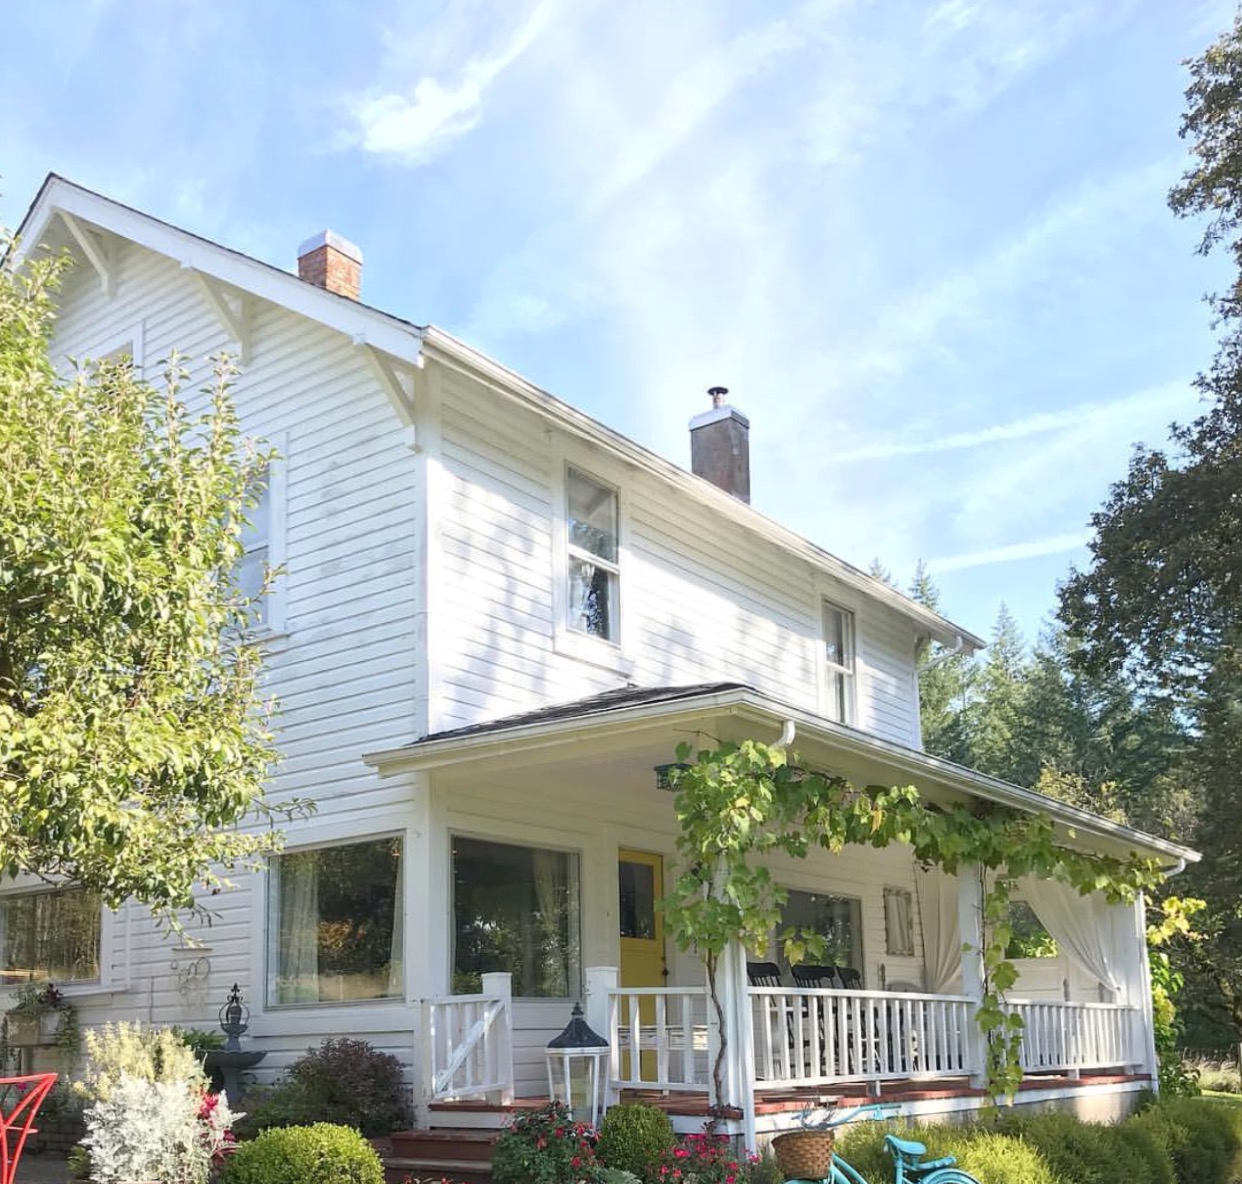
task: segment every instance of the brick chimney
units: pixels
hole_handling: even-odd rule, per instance
[[[726,492],[749,504],[750,500],[749,443],[749,419],[724,401],[729,393],[725,387],[712,387],[708,392],[712,402],[712,408],[693,417],[689,424],[691,436],[691,466],[693,473],[710,481]]]
[[[356,300],[360,297],[363,256],[359,247],[328,229],[302,243],[298,251],[298,274],[301,279],[332,292]]]

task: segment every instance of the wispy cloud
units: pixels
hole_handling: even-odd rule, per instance
[[[968,431],[921,439],[881,440],[842,451],[833,457],[839,463],[886,459],[904,456],[924,455],[978,447],[1071,429],[1077,432],[1133,422],[1134,416],[1152,412],[1182,410],[1186,405],[1190,382],[1171,382],[1106,403],[1084,403],[1053,412],[1039,413],[1014,420]]]
[[[1056,535],[1031,541],[994,547],[989,549],[931,560],[926,563],[933,575],[1009,562],[1065,553],[1085,546],[1091,537],[1090,531]]]
[[[558,0],[539,0],[509,39],[497,51],[470,56],[458,77],[449,81],[426,74],[407,90],[365,94],[346,101],[350,126],[339,137],[338,147],[354,147],[413,166],[423,165],[451,141],[469,133],[482,119],[487,95],[502,74],[529,50],[551,19]]]

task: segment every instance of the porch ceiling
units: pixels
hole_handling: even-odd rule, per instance
[[[1135,852],[1173,866],[1199,860],[1197,851],[1107,820],[1034,792],[790,706],[739,684],[718,683],[692,687],[628,688],[427,738],[403,747],[364,755],[364,761],[385,776],[469,765],[469,775],[573,767],[577,780],[597,768],[653,780],[653,765],[673,761],[679,742],[708,744],[714,740],[777,739],[787,721],[796,728],[794,745],[805,765],[844,776],[855,784],[914,784],[928,799],[946,804],[976,798],[1050,816],[1067,841],[1119,857]]]

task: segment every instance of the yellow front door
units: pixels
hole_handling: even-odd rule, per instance
[[[661,915],[655,903],[663,896],[662,858],[659,854],[621,849],[618,856],[618,899],[620,962],[620,986],[625,987],[663,987],[667,976]],[[641,1057],[642,1079],[655,1081],[655,1053],[642,1052]],[[655,1017],[654,1000],[647,998],[640,1002],[639,1020],[642,1025],[654,1024]],[[623,1073],[629,1077],[628,1055],[623,1060]]]

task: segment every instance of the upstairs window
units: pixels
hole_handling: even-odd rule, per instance
[[[616,492],[571,467],[567,472],[568,626],[572,630],[616,644],[619,637],[618,501]]]
[[[238,566],[238,585],[251,604],[251,622],[257,629],[271,628],[269,595],[265,590],[266,573],[271,565],[273,506],[272,485],[269,474],[264,474],[259,502],[247,512],[247,520],[242,532],[243,556]]]
[[[854,618],[852,613],[826,600],[823,605],[823,620],[825,679],[826,692],[823,713],[829,719],[848,724],[853,723],[855,688],[855,657]]]
[[[284,462],[277,461],[266,469],[256,480],[257,503],[247,509],[241,537],[244,552],[236,568],[236,579],[241,592],[250,601],[250,625],[261,634],[280,634],[284,628],[284,580],[281,574],[285,560],[284,550],[285,482]],[[264,587],[271,572],[278,573],[276,579]]]

